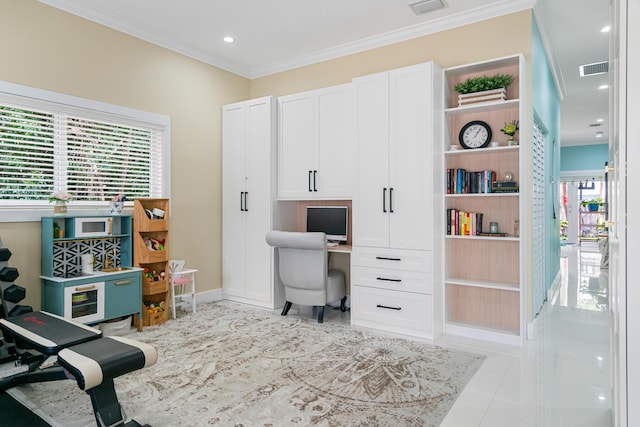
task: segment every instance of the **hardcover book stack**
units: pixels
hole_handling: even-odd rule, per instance
[[[494,193],[506,193],[519,192],[519,187],[517,183],[512,181],[503,181],[501,182],[494,182],[493,185],[493,189],[492,189]]]

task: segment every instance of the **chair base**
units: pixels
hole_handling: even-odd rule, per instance
[[[314,311],[317,310],[317,323],[323,323],[324,317],[324,313],[325,305],[321,306],[314,306]],[[288,313],[292,305],[292,302],[286,301],[281,312],[281,316],[286,316]],[[340,300],[341,304],[340,303],[340,308],[342,312],[347,312],[346,303],[347,297],[345,296]]]

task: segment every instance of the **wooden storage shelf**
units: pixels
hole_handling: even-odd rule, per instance
[[[151,326],[163,323],[167,321],[169,312],[168,308],[165,308],[165,310],[154,313],[149,313],[147,309],[143,307],[143,326]]]
[[[136,266],[144,268],[148,272],[155,272],[157,278],[163,271],[168,277],[169,271],[168,262],[170,258],[169,251],[169,199],[145,198],[145,199],[134,199],[134,262]],[[149,281],[145,274],[142,283],[142,326],[149,326],[159,324],[168,320],[169,302],[169,291],[167,279]],[[156,303],[164,303],[164,312],[149,313],[144,303],[150,301]],[[163,244],[162,249],[151,250],[146,244],[145,239],[153,239]],[[163,219],[149,218],[145,210],[153,212],[154,208],[164,211]]]
[[[142,295],[151,295],[168,292],[168,285],[167,280],[150,281],[145,278],[142,284]]]
[[[136,261],[140,264],[156,263],[166,261],[168,261],[168,254],[167,250],[157,251],[151,251],[145,248],[136,252]]]

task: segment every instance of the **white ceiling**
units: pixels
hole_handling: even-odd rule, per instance
[[[484,0],[444,0],[444,9],[416,16],[408,5],[417,0],[324,0],[312,2],[307,0],[41,0],[41,2],[246,77],[255,78],[462,25],[535,7],[543,37],[549,46],[557,81],[564,98],[562,102],[562,146],[607,142],[607,91],[597,91],[597,86],[608,79],[607,75],[578,78],[578,65],[608,60],[608,37],[598,32],[607,22],[608,0],[538,0]],[[595,139],[595,128],[589,127],[600,116],[606,120],[597,130],[604,131],[605,138]],[[234,36],[236,42],[229,44],[222,40],[224,36]]]

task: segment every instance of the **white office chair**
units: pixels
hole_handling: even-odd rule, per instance
[[[278,266],[279,274],[284,286],[286,301],[281,315],[286,316],[293,302],[295,304],[318,307],[318,324],[323,322],[325,304],[340,300],[342,312],[346,311],[346,289],[344,272],[328,268],[327,242],[325,233],[317,232],[298,232],[270,231],[266,237],[267,243],[278,250]]]
[[[176,304],[190,303],[192,312],[196,313],[195,282],[195,273],[199,270],[193,269],[184,269],[185,260],[170,260],[169,263],[171,304],[172,318],[176,319]],[[186,297],[188,300],[184,300]]]

